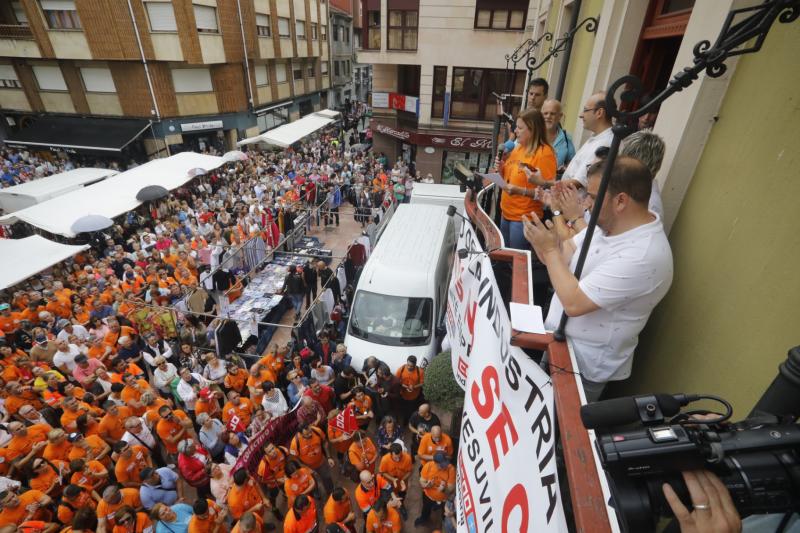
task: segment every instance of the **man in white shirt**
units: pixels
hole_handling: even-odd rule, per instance
[[[90,335],[84,326],[77,324],[73,324],[66,319],[62,319],[58,321],[57,326],[61,329],[57,335],[57,339],[60,340],[68,341],[70,335],[74,335],[79,339],[87,341]]]
[[[611,128],[612,123],[605,107],[606,92],[598,92],[588,98],[580,115],[585,129],[590,131],[594,134],[579,149],[565,170],[562,180],[575,180],[585,187],[587,186],[587,168],[595,159],[595,151],[602,146],[610,146],[613,135]]]
[[[671,250],[659,216],[647,209],[652,186],[651,174],[642,161],[621,155],[615,163],[598,220],[598,229],[593,238],[580,280],[573,275],[586,230],[560,243],[552,223],[543,224],[537,217],[524,221],[525,234],[540,259],[546,266],[555,291],[545,325],[549,329],[557,328],[563,311],[569,316],[565,333],[573,345],[587,400],[597,401],[609,381],[626,379],[630,374],[639,334],[655,306],[667,292],[672,282],[673,266]],[[605,161],[599,161],[588,169],[588,196],[593,199],[597,193]]]
[[[57,339],[55,344],[57,350],[54,354],[53,359],[53,363],[62,373],[67,372],[70,376],[77,365],[75,361],[76,356],[80,355],[80,351],[77,346],[73,344],[69,344],[67,340],[63,339]]]
[[[650,211],[655,213],[663,218],[663,203],[660,194],[660,189],[658,183],[655,178],[660,169],[665,151],[665,143],[662,138],[648,129],[644,129],[634,133],[625,139],[620,150],[620,154],[636,158],[646,165],[650,171],[653,179],[651,194],[648,207]]]

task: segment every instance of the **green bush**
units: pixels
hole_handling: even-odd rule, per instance
[[[435,356],[426,367],[423,388],[424,395],[427,401],[437,407],[459,415],[463,408],[464,400],[464,392],[455,380],[452,368],[450,352],[444,352]]]

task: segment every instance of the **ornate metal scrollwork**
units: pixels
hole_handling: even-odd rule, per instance
[[[510,64],[513,63],[514,67],[521,61],[526,58],[529,57],[533,50],[537,47],[544,41],[552,41],[553,37],[553,33],[547,32],[534,41],[534,40],[530,38],[525,41],[510,54],[505,55],[508,70]]]
[[[571,30],[565,33],[563,37],[555,41],[554,45],[551,46],[547,54],[542,60],[537,62],[536,58],[532,56],[529,57],[526,63],[527,68],[531,74],[540,68],[553,57],[557,57],[559,53],[563,52],[574,37],[581,28],[585,27],[586,31],[590,33],[596,32],[598,25],[598,18],[592,17],[588,17],[580,22]]]
[[[686,67],[674,75],[665,89],[650,99],[645,105],[634,111],[620,111],[617,102],[632,103],[640,99],[644,91],[641,80],[631,75],[623,76],[611,84],[607,91],[606,106],[609,115],[617,120],[617,123],[631,123],[639,117],[658,108],[663,101],[673,94],[689,87],[704,70],[706,75],[713,78],[722,76],[727,70],[725,62],[729,57],[752,53],[760,50],[768,32],[776,19],[782,23],[791,23],[800,17],[800,0],[770,0],[757,6],[731,10],[728,15],[720,33],[713,46],[709,40],[700,41],[693,48],[694,57],[692,66]]]

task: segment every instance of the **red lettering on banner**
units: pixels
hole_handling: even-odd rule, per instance
[[[459,278],[455,283],[455,288],[457,297],[459,301],[462,301],[464,296],[463,283],[461,279]]]
[[[506,455],[509,450],[508,435],[511,435],[511,444],[514,445],[518,440],[518,435],[510,414],[505,404],[501,404],[501,411],[497,418],[492,422],[487,431],[487,438],[489,443],[493,461],[493,466],[496,471],[499,467],[499,457],[497,449],[497,439],[499,438],[503,454]],[[508,427],[508,432],[505,431]]]
[[[528,529],[529,516],[528,499],[524,486],[520,484],[516,484],[511,490],[504,501],[502,519],[502,533],[508,533],[508,517],[515,508],[519,508],[521,512],[521,516],[519,533],[527,533]]]
[[[468,366],[466,362],[460,356],[458,362],[457,366],[458,374],[464,378],[465,381],[466,379]]]
[[[485,403],[481,401],[481,389],[475,381],[472,385],[471,392],[472,401],[475,406],[477,412],[482,419],[487,419],[491,416],[494,409],[494,397],[489,389],[494,389],[494,394],[499,398],[499,380],[497,371],[493,366],[489,366],[483,369],[481,377],[481,381],[483,385],[485,399]],[[492,381],[494,385],[492,388]]]
[[[477,302],[473,302],[471,307],[468,303],[466,307],[465,317],[467,324],[468,330],[471,336],[474,336],[474,329],[475,321],[477,314]]]

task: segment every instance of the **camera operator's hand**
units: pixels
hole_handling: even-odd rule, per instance
[[[665,483],[662,488],[665,497],[679,523],[682,533],[738,533],[742,530],[741,520],[727,489],[716,475],[706,470],[682,471],[683,477],[690,494],[693,507],[691,512],[685,507],[671,486]]]

